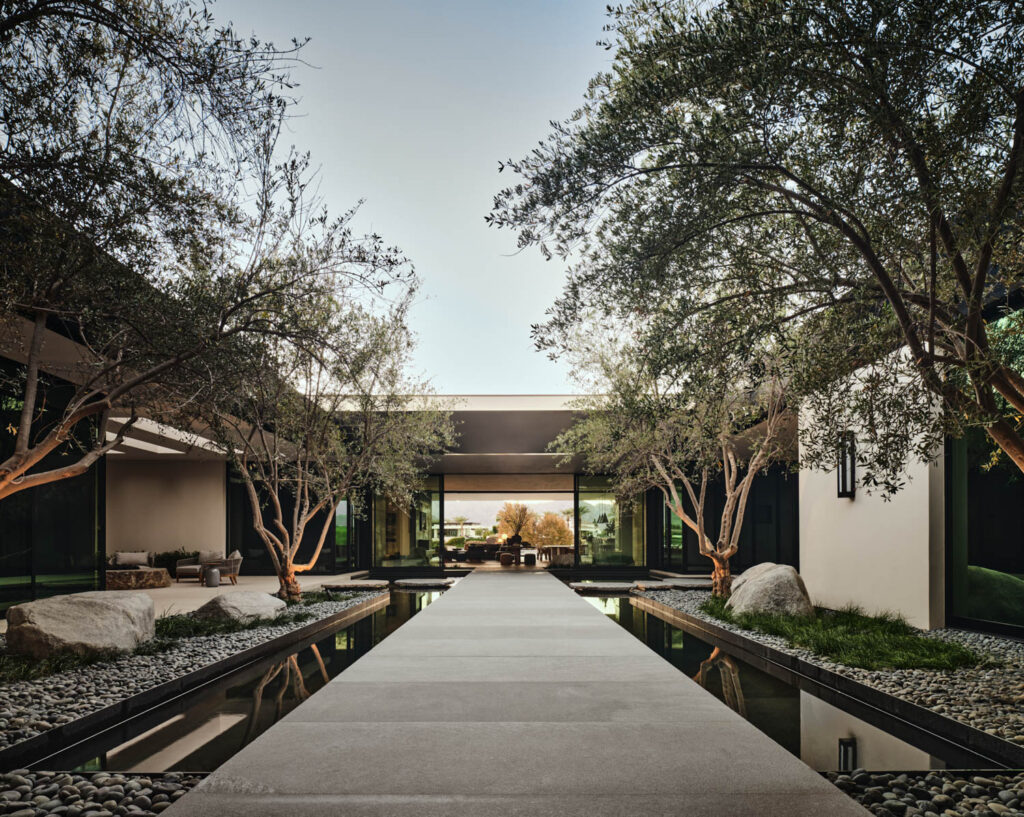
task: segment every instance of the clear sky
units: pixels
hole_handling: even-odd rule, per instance
[[[534,248],[517,253],[514,233],[485,226],[494,193],[514,178],[497,172],[498,160],[521,157],[549,133],[549,120],[565,118],[579,105],[589,79],[608,65],[610,54],[594,44],[602,35],[606,0],[220,0],[212,7],[218,19],[283,46],[293,36],[311,36],[303,58],[313,66],[296,68],[302,102],[290,127],[295,145],[310,150],[322,173],[321,192],[337,214],[365,198],[357,227],[378,232],[411,257],[422,279],[422,293],[411,319],[419,340],[415,374],[428,376],[441,394],[572,392],[564,366],[533,350],[529,332],[560,291],[565,268],[558,260],[546,262]]]

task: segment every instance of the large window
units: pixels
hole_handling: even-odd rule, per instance
[[[1017,468],[1003,457],[993,460],[993,446],[980,430],[971,430],[964,439],[950,441],[947,445],[947,572],[950,594],[947,604],[948,615],[956,619],[967,619],[1002,627],[1021,628],[1016,632],[1024,632],[1024,519],[1019,512],[1024,500],[1024,479]]]
[[[350,566],[352,530],[349,523],[350,519],[350,508],[348,500],[342,500],[338,505],[335,514],[334,539],[335,555],[335,568],[339,570]]]
[[[101,544],[99,536],[103,515],[103,463],[81,475],[19,492],[0,502],[0,611],[10,605],[50,595],[99,589],[101,573]],[[13,451],[14,438],[2,430],[17,425],[21,404],[17,387],[5,392],[2,387],[17,382],[18,367],[8,361],[0,362],[0,462]],[[54,421],[71,392],[70,388],[56,382],[50,384],[35,429]],[[46,457],[37,467],[41,470],[73,464],[82,454],[70,443]]]
[[[385,497],[375,496],[373,500],[373,519],[374,567],[411,567],[440,566],[441,494],[438,477],[430,477],[415,494],[411,507],[402,507]]]
[[[642,504],[620,503],[612,491],[608,479],[581,476],[579,483],[579,548],[580,564],[584,566],[645,566],[644,529],[644,514]]]

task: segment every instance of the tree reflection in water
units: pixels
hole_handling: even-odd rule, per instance
[[[297,705],[309,698],[311,694],[306,686],[305,679],[298,663],[297,653],[282,661],[269,667],[254,688],[248,726],[242,745],[247,745],[260,733],[259,724],[265,691],[274,680],[280,678],[280,683],[274,698],[274,712],[272,722],[280,720],[283,714],[283,706],[287,692],[291,687],[292,695]],[[317,644],[311,644],[310,649],[317,663],[320,674],[325,684],[329,681],[329,676]]]
[[[735,661],[722,651],[720,647],[715,647],[709,657],[701,662],[699,669],[693,680],[706,689],[708,677],[712,669],[717,668],[720,678],[724,702],[732,709],[745,718],[747,717],[745,702],[741,686],[738,667]]]

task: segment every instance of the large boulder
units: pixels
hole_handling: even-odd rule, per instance
[[[792,566],[769,563],[763,563],[748,570],[734,581],[732,594],[725,607],[735,614],[752,613],[777,614],[795,616],[813,616],[814,610],[802,579]]]
[[[284,601],[272,595],[253,591],[231,591],[214,596],[211,600],[195,611],[192,615],[198,618],[225,621],[247,622],[256,619],[273,618],[281,614],[287,608]]]
[[[91,591],[53,597],[13,606],[7,611],[8,629],[6,637],[9,652],[43,658],[60,653],[87,655],[110,651],[126,652],[155,636],[155,618],[153,601],[146,593],[126,591]]]

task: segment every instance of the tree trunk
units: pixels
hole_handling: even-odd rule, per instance
[[[279,577],[280,587],[278,596],[286,601],[300,601],[302,592],[299,584],[297,580],[294,568],[291,563],[281,564]]]
[[[732,577],[728,558],[723,558],[712,553],[710,557],[715,565],[712,574],[712,590],[713,596],[724,598],[728,598],[731,593]]]

